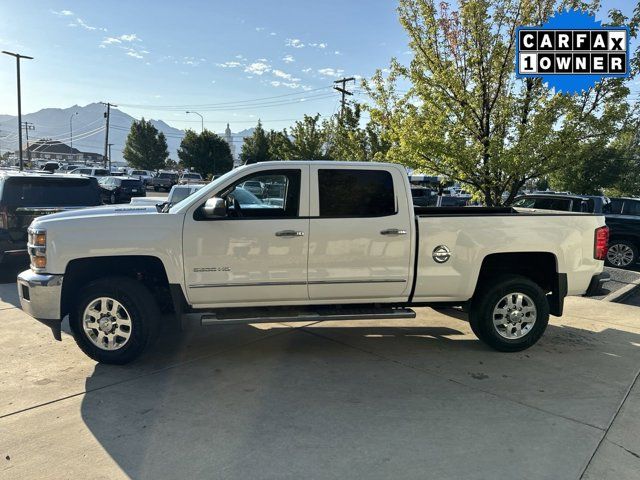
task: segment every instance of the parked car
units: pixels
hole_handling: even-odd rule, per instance
[[[178,183],[178,174],[175,172],[159,172],[156,176],[152,177],[148,183],[148,185],[153,187],[154,191],[158,191],[161,189],[168,191],[175,185]]]
[[[79,347],[90,357],[102,363],[128,363],[138,356],[151,342],[166,317],[160,314],[161,305],[177,317],[209,325],[238,323],[415,318],[411,306],[466,305],[472,329],[481,341],[500,351],[519,351],[533,346],[545,332],[550,315],[562,316],[565,295],[582,295],[602,280],[608,232],[603,216],[568,212],[549,215],[509,208],[457,207],[414,207],[405,168],[396,164],[316,161],[261,162],[234,169],[169,209],[131,206],[106,207],[39,218],[31,224],[33,253],[44,258],[43,266],[22,272],[17,279],[22,309],[31,316],[48,322],[59,337],[61,319],[68,315],[70,328]],[[265,183],[276,176],[286,185],[281,205],[268,205],[243,188],[249,182]]]
[[[54,173],[55,172],[60,168],[60,164],[57,162],[46,162],[41,168],[41,170],[46,171],[50,173]]]
[[[104,168],[86,167],[82,167],[76,169],[69,172],[70,174],[79,175],[85,175],[97,178],[110,176],[109,170]]]
[[[62,173],[64,174],[69,173],[77,169],[83,168],[83,166],[81,165],[63,165],[55,172],[58,173]]]
[[[101,205],[100,194],[96,179],[92,178],[63,175],[41,174],[30,174],[17,172],[1,171],[0,176],[0,262],[13,257],[24,257],[27,253],[27,229],[30,223],[37,217],[66,210]]]
[[[539,210],[549,210],[569,212],[598,213],[602,214],[604,200],[595,201],[603,197],[594,197],[560,193],[536,193],[517,196],[514,200],[513,207],[524,208]]]
[[[605,216],[606,222],[610,229],[610,234],[609,249],[607,254],[606,263],[610,266],[621,268],[627,268],[632,267],[640,262],[640,198],[613,197]]]
[[[199,173],[191,172],[185,172],[179,177],[179,181],[178,183],[183,185],[188,184],[204,184],[205,182],[201,175]]]
[[[421,206],[425,207],[430,206],[436,206],[437,197],[435,191],[429,188],[415,187],[411,186],[411,191],[412,199],[415,206]]]
[[[150,181],[153,177],[153,172],[146,170],[140,170],[130,169],[128,176],[139,178],[143,183],[146,186]]]
[[[259,181],[247,181],[243,183],[242,188],[247,191],[259,198],[264,196],[265,191],[265,187],[263,183]]]
[[[205,185],[195,184],[189,185],[174,185],[166,198],[164,197],[135,197],[131,199],[130,204],[135,205],[160,205],[171,206],[183,200],[203,187]]]
[[[146,188],[140,179],[133,177],[110,176],[101,178],[99,184],[101,191],[102,200],[106,203],[114,204],[119,203],[128,203],[132,197],[142,197],[146,196]]]

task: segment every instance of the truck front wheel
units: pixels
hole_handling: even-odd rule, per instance
[[[474,297],[469,310],[469,320],[473,331],[480,340],[499,351],[512,352],[524,350],[535,344],[543,334],[548,324],[549,316],[549,305],[544,291],[535,283],[525,277],[514,275],[506,275],[498,278],[490,285],[479,290]]]
[[[69,315],[70,326],[75,340],[84,353],[100,363],[115,364],[125,364],[138,357],[157,335],[160,313],[154,298],[145,286],[139,282],[127,277],[109,277],[89,283],[78,295],[78,300]]]

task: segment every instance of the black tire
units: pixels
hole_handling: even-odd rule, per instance
[[[515,352],[529,348],[539,340],[545,331],[549,320],[549,304],[545,293],[537,284],[525,277],[517,275],[505,275],[497,278],[489,285],[479,290],[470,304],[469,319],[472,330],[479,339],[496,350],[506,352]],[[536,309],[536,318],[529,331],[519,338],[506,338],[500,334],[493,322],[494,309],[499,306],[500,301],[511,293],[523,293],[531,299]]]
[[[638,247],[629,241],[627,240],[612,240],[609,245],[607,254],[605,258],[605,265],[616,268],[628,268],[633,266],[638,262],[639,256]],[[620,254],[626,251],[627,255],[613,256],[615,252],[620,252]]]
[[[111,204],[115,204],[117,201],[117,199],[115,193],[112,193],[110,196],[110,202]]]
[[[161,316],[157,303],[147,288],[139,282],[127,277],[108,277],[103,279],[92,282],[82,289],[77,297],[77,301],[70,311],[69,316],[69,322],[75,341],[82,351],[91,358],[101,363],[110,364],[126,364],[137,358],[157,338]],[[99,297],[110,297],[121,303],[127,311],[131,320],[131,336],[123,346],[115,350],[104,350],[95,345],[84,330],[82,323],[85,308]]]

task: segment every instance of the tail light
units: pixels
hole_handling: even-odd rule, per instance
[[[9,227],[8,223],[9,223],[8,219],[8,215],[6,211],[0,211],[0,229],[8,229]]]
[[[608,248],[609,233],[609,229],[606,225],[595,230],[594,253],[594,258],[598,260],[605,260]]]

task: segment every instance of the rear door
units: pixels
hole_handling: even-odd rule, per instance
[[[367,169],[360,166],[333,168],[325,164],[320,166],[311,166],[311,206],[309,264],[309,295],[311,300],[336,299],[371,299],[394,298],[408,295],[410,287],[408,283],[411,260],[411,233],[413,217],[404,188],[403,171],[373,166]]]

